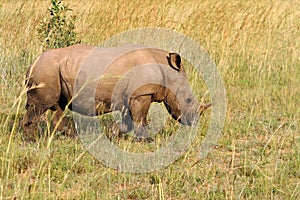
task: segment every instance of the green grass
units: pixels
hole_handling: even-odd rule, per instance
[[[229,0],[223,1],[211,0],[197,1],[193,0],[175,1],[139,1],[119,0],[106,2],[93,0],[84,1],[74,0],[65,1],[77,16],[76,29],[79,38],[82,42],[96,45],[114,34],[130,29],[145,27],[163,27],[182,32],[201,44],[216,62],[226,87],[228,107],[225,126],[219,143],[207,157],[196,165],[199,148],[209,124],[209,112],[202,120],[204,128],[200,130],[193,144],[186,154],[170,166],[162,170],[144,174],[136,174],[124,173],[107,168],[88,153],[84,148],[79,139],[70,139],[58,134],[54,138],[50,137],[51,133],[47,128],[47,120],[41,125],[44,131],[43,136],[35,143],[27,143],[22,140],[23,129],[18,125],[25,113],[24,75],[29,65],[35,60],[42,50],[36,31],[41,21],[47,14],[47,9],[50,5],[50,1],[15,1],[1,0],[0,5],[0,181],[0,199],[57,199],[92,198],[103,199],[299,199],[300,195],[300,113],[299,109],[300,101],[300,5],[295,0],[291,5],[288,1],[280,0],[270,2]],[[152,146],[136,144],[120,139],[121,146],[130,144],[130,150],[137,151],[144,148],[151,150]],[[189,70],[191,82],[195,89],[205,92],[203,85]],[[168,133],[161,137],[162,143],[169,138]],[[172,124],[168,128],[173,129]]]

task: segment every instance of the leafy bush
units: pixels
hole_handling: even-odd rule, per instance
[[[61,0],[51,0],[52,6],[48,9],[50,16],[48,19],[43,20],[37,30],[39,38],[42,44],[44,49],[66,47],[80,42],[77,39],[77,35],[75,31],[75,24],[76,16],[73,15],[67,18],[67,12],[72,10],[67,6],[63,4]]]

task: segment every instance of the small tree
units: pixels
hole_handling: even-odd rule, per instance
[[[66,47],[80,42],[77,39],[77,35],[75,31],[75,24],[76,16],[67,17],[67,11],[73,11],[67,7],[69,6],[64,5],[61,0],[51,0],[52,6],[48,9],[50,16],[48,19],[44,19],[41,23],[37,30],[40,41],[42,44],[44,49]]]

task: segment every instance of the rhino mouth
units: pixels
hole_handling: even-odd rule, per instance
[[[180,117],[179,116],[179,121],[181,124],[191,126],[197,124],[199,120],[200,116],[202,116],[205,111],[211,106],[211,103],[206,103],[208,104],[201,104],[196,108],[198,109],[191,109],[189,110],[184,114]]]
[[[187,113],[180,116],[178,121],[183,125],[190,126],[194,125],[198,123],[199,115],[196,111],[191,111],[187,112]]]

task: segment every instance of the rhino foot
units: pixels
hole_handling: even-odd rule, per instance
[[[155,141],[151,138],[146,129],[147,128],[143,126],[136,129],[134,133],[135,133],[136,138],[138,142],[144,142],[151,143]]]
[[[124,134],[122,133],[127,133],[133,130],[134,126],[132,122],[127,122],[127,123],[123,121],[117,124],[119,127],[121,133]]]
[[[153,139],[150,137],[146,138],[137,138],[137,141],[141,143],[143,142],[148,143],[154,143],[154,139]]]

